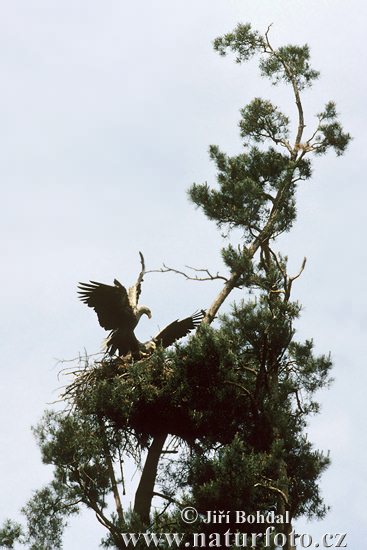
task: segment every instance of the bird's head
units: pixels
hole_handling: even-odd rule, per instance
[[[145,314],[150,320],[152,316],[151,310],[146,306],[138,306],[136,316],[138,320],[139,320],[141,316]]]

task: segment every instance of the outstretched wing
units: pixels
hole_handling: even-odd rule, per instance
[[[138,277],[136,282],[133,286],[128,289],[128,295],[129,301],[132,306],[132,307],[137,308],[138,303],[141,292],[141,284],[142,284],[145,273],[145,261],[142,252],[139,252],[140,259],[141,265],[141,270]]]
[[[170,346],[176,341],[181,338],[187,335],[192,330],[198,327],[205,315],[205,313],[202,309],[201,311],[195,313],[191,316],[182,320],[176,320],[163,329],[159,334],[154,337],[154,342],[161,345],[165,348]]]
[[[124,328],[133,330],[136,324],[136,319],[132,308],[130,304],[127,292],[125,287],[116,281],[115,286],[108,285],[93,281],[87,283],[79,283],[78,287],[79,298],[87,305],[96,311],[100,325],[106,330],[110,330],[118,328]]]

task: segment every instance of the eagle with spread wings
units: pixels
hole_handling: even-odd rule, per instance
[[[78,288],[79,298],[87,305],[95,310],[100,326],[110,331],[106,341],[106,349],[111,356],[118,352],[118,356],[124,356],[130,353],[133,357],[137,358],[142,354],[152,351],[158,345],[168,347],[197,327],[201,322],[206,313],[202,310],[184,319],[173,321],[148,342],[142,343],[136,338],[134,331],[142,315],[146,315],[151,319],[151,310],[146,306],[137,304],[141,293],[141,286],[145,272],[145,264],[143,255],[140,251],[141,270],[135,285],[127,289],[115,278],[113,286],[93,281],[86,283],[79,283]]]

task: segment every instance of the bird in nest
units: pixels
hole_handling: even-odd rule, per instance
[[[127,289],[115,278],[113,286],[93,281],[78,284],[78,292],[80,300],[95,310],[100,326],[110,332],[105,341],[106,350],[111,356],[118,352],[118,356],[124,356],[130,353],[135,359],[152,352],[159,345],[166,348],[198,327],[205,315],[205,311],[201,310],[182,320],[176,320],[168,325],[149,341],[144,343],[140,342],[135,335],[134,331],[142,315],[147,315],[150,320],[152,315],[150,309],[146,306],[138,304],[141,291],[141,286],[145,272],[145,264],[143,255],[140,251],[141,270],[135,285]]]

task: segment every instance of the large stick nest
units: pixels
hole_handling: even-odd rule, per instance
[[[197,438],[208,438],[222,443],[230,440],[238,430],[248,404],[244,399],[238,384],[231,381],[236,376],[228,354],[220,341],[217,346],[209,339],[202,339],[192,347],[180,348],[170,352],[160,348],[148,357],[135,361],[128,357],[122,358],[107,358],[91,361],[86,357],[75,371],[69,370],[73,377],[72,381],[66,388],[62,397],[69,405],[87,414],[97,414],[110,420],[118,428],[134,434],[142,441],[148,441],[149,437],[164,433],[174,435],[192,444]]]
[[[192,441],[199,435],[194,416],[190,411],[181,398],[181,389],[177,383],[177,377],[171,361],[158,353],[153,357],[135,362],[128,358],[104,358],[98,361],[90,361],[86,358],[83,365],[68,373],[73,375],[73,381],[67,386],[62,395],[62,399],[66,401],[68,405],[87,414],[96,414],[107,418],[114,424],[116,428],[134,432],[141,442],[147,441],[149,437],[164,433],[176,435],[188,441]]]

